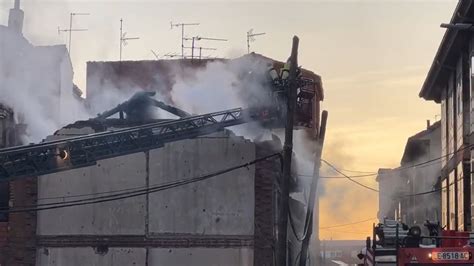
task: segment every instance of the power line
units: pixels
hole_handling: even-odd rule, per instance
[[[127,188],[116,190],[105,191],[93,193],[78,194],[72,195],[65,195],[59,196],[47,197],[37,198],[38,201],[47,200],[60,199],[75,198],[79,198],[89,196],[95,196],[99,195],[110,194],[119,192],[123,192],[137,190],[144,189],[148,187],[146,186],[141,186],[137,187]],[[1,211],[1,207],[0,209]]]
[[[131,192],[121,193],[113,195],[91,198],[71,201],[40,204],[32,206],[23,206],[8,210],[0,210],[0,213],[8,213],[31,212],[54,209],[100,203],[135,197],[169,189],[201,181],[223,174],[242,168],[244,168],[262,161],[275,157],[281,157],[281,153],[274,153],[237,166],[218,171],[214,173],[199,177],[172,182],[144,189],[136,190]]]
[[[145,189],[148,187],[146,186],[137,186],[139,187],[123,188],[125,189],[113,190],[105,191],[92,193],[78,194],[70,195],[66,195],[47,197],[37,198],[37,202],[38,201],[50,200],[59,199],[80,198],[90,196],[96,196],[100,195],[116,193],[121,192],[132,191],[136,190]],[[64,201],[60,201],[62,202],[57,202],[57,204],[62,203],[64,203]],[[46,204],[54,204],[52,203],[43,203]],[[35,206],[42,205],[44,204],[37,204],[39,205],[35,205]],[[311,176],[307,175],[309,176],[307,177],[313,177]],[[1,207],[0,210],[2,210]],[[84,200],[86,199],[81,199]]]
[[[412,194],[402,195],[399,197],[410,197],[424,195],[430,194],[442,191],[442,190],[447,189],[452,185],[454,185],[454,181],[453,183],[447,185],[447,186],[436,189],[430,190],[431,191],[420,192]],[[455,182],[459,181],[464,179],[465,178],[460,178],[462,179],[455,180]]]
[[[45,200],[59,199],[76,198],[84,197],[89,196],[93,196],[106,194],[110,194],[114,193],[121,192],[136,190],[147,188],[147,186],[139,186],[141,187],[126,188],[124,189],[107,191],[92,193],[83,194],[67,195],[60,196],[48,197],[39,198],[37,199],[38,201]]]
[[[325,179],[343,179],[347,177],[342,176],[321,176],[318,178]],[[348,176],[351,178],[355,178],[372,177],[377,175],[375,174],[368,174],[364,175],[360,175]],[[305,177],[313,178],[313,175],[305,174],[298,174],[298,176]],[[343,170],[338,169],[341,171]]]
[[[376,175],[377,173],[378,172],[363,171],[353,170],[343,169],[339,169],[340,171],[347,172],[358,173],[363,174],[367,174]]]
[[[307,226],[303,231],[304,231],[302,236],[300,237],[297,232],[296,227],[294,223],[293,217],[290,206],[288,209],[289,210],[289,214],[288,212],[290,226],[292,230],[293,234],[298,241],[301,242],[302,242],[304,238],[305,240],[308,230]]]
[[[178,185],[182,183],[185,184],[189,184],[189,182],[195,180],[200,181],[211,177],[229,172],[240,168],[250,166],[248,165],[254,164],[258,162],[275,156],[280,153],[277,153],[272,155],[264,157],[260,159],[234,167],[223,170],[216,173],[192,179],[186,179],[178,181],[173,182],[169,182],[164,184],[148,188],[140,189],[130,192],[100,197],[89,198],[85,199],[70,201],[65,201],[50,203],[40,204],[33,206],[22,206],[19,208],[29,208],[41,206],[48,206],[62,204],[67,204],[80,202],[87,201],[102,199],[106,199],[112,197],[127,195],[131,193],[144,192],[156,189],[161,189],[170,186]],[[120,190],[104,192],[91,194],[75,195],[71,197],[77,197],[87,195],[93,195],[110,193],[124,191],[134,190],[136,188],[129,188]],[[66,198],[71,196],[64,196],[62,197],[51,197],[54,198]]]
[[[358,182],[352,179],[354,177],[348,176],[343,173],[333,165],[326,161],[322,159],[322,161],[332,168],[334,170],[340,174],[341,174],[345,177],[342,177],[350,180],[358,185],[375,192],[379,192],[379,190],[373,188]],[[442,190],[447,188],[448,187],[443,187],[439,189],[436,189],[412,194],[402,195],[398,197],[411,197],[425,195],[438,192]],[[331,177],[334,178],[342,178],[340,177]],[[381,196],[385,196],[383,195],[378,195]],[[447,186],[449,187],[451,184]]]
[[[344,176],[340,177],[336,176],[330,176],[322,177],[320,178],[325,178],[332,179],[330,178],[339,179],[344,178],[349,180],[357,184],[358,185],[375,192],[379,192],[380,191],[376,189],[363,184],[352,179],[355,177],[363,177],[374,176],[372,175],[365,175],[353,176],[349,176],[345,174],[339,169],[325,160],[321,159],[321,160],[325,163],[335,171],[340,174]],[[398,197],[411,197],[424,195],[438,192],[442,190],[447,188],[448,187],[443,187],[439,189],[436,189],[412,194],[402,195]],[[298,175],[301,176],[307,177],[311,177],[313,176],[307,175]],[[378,196],[382,196],[384,195],[380,195]]]
[[[358,224],[366,222],[375,220],[376,219],[378,218],[372,218],[368,219],[359,221],[357,221],[349,223],[335,225],[331,226],[321,227],[318,229],[328,229],[333,228],[342,227]]]
[[[379,192],[380,191],[376,189],[363,184],[357,181],[353,180],[353,179],[342,172],[330,163],[323,159],[320,160],[330,167],[338,173],[342,175],[349,180],[354,183],[360,186],[375,192]]]
[[[450,153],[448,153],[440,157],[438,157],[422,162],[412,165],[393,169],[389,169],[386,173],[381,173],[364,171],[360,171],[343,169],[339,169],[340,171],[351,172],[368,173],[366,174],[372,173],[378,175],[386,175],[391,174],[391,172],[401,171],[406,170],[411,168],[422,167],[427,167],[441,162],[439,160],[446,158],[451,155],[455,155],[461,152],[474,146],[474,144],[470,144],[462,148]]]
[[[430,194],[438,192],[444,190],[442,189],[446,189],[448,187],[443,187],[441,188],[429,191],[422,192],[411,194],[403,195],[399,197],[412,197],[417,196]]]

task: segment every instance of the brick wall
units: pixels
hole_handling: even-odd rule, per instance
[[[254,265],[263,266],[270,266],[274,265],[275,246],[274,222],[275,212],[275,202],[274,193],[276,185],[275,181],[280,178],[281,172],[281,165],[278,159],[263,161],[256,164],[255,183],[255,223],[254,246]],[[281,150],[281,142],[275,140],[258,143],[256,147],[256,157],[259,158],[277,152]]]
[[[8,227],[8,223],[6,222],[0,222],[0,264],[5,264],[5,262],[6,256],[5,258],[6,251],[7,239]]]
[[[11,266],[17,266],[35,265],[36,255],[36,212],[24,212],[20,213],[9,213],[9,227],[6,251],[6,265]],[[10,207],[17,208],[24,206],[37,205],[37,178],[26,178],[10,182]]]

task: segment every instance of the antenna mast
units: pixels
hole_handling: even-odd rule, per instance
[[[199,59],[203,58],[202,57],[202,50],[217,50],[216,48],[212,48],[198,47],[195,46],[195,42],[198,41],[202,40],[215,41],[229,41],[226,39],[216,38],[204,37],[198,36],[194,36],[196,37],[188,38],[183,38],[186,40],[191,40],[192,42],[192,43],[191,47],[185,47],[183,48],[191,49],[191,59],[194,59],[194,51],[195,49],[199,49]]]
[[[137,40],[140,38],[138,37],[126,37],[127,32],[123,32],[123,19],[120,19],[120,53],[119,60],[121,63],[122,59],[122,51],[123,47],[127,45],[128,44],[127,41],[132,40]]]
[[[72,36],[72,32],[84,31],[88,31],[88,29],[73,29],[73,17],[76,16],[87,16],[91,14],[87,13],[70,13],[70,20],[69,29],[60,29],[58,26],[58,34],[60,34],[62,32],[69,32],[69,40],[68,46],[69,54],[71,55]]]
[[[172,30],[174,26],[175,27],[181,27],[181,56],[183,59],[185,58],[184,53],[184,49],[185,31],[185,27],[188,26],[196,26],[201,24],[199,23],[176,23],[170,22],[171,28]]]
[[[258,36],[265,35],[266,33],[262,32],[264,33],[253,33],[253,29],[250,29],[247,33],[247,43],[248,53],[250,53],[250,42],[254,42],[255,41],[255,37]]]

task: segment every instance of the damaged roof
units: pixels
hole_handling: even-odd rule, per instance
[[[232,60],[240,60],[249,57],[254,57],[257,59],[267,60],[273,63],[275,68],[283,68],[284,62],[274,60],[259,54],[252,53],[235,59],[178,59],[154,60],[102,62],[97,61],[87,62],[87,77],[100,79],[97,84],[104,84],[108,82],[116,88],[128,87],[129,88],[137,87],[146,90],[158,91],[172,103],[170,93],[176,75],[187,69],[195,69],[204,68],[210,62],[226,62]],[[318,101],[322,101],[324,97],[322,82],[320,76],[311,71],[306,69],[302,69],[302,75],[307,78],[314,80],[316,84],[316,92]],[[88,88],[88,96],[93,96],[94,93],[98,93],[95,88]],[[101,75],[94,76],[95,73],[101,73]]]

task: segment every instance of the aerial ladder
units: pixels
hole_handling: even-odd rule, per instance
[[[0,181],[6,181],[21,177],[37,176],[94,165],[100,160],[145,151],[162,147],[167,143],[193,138],[224,130],[225,128],[255,121],[266,127],[282,127],[285,115],[286,105],[285,97],[286,81],[280,77],[273,77],[269,80],[271,89],[268,96],[272,98],[272,104],[251,108],[238,108],[199,115],[192,115],[175,107],[163,103],[152,98],[153,93],[145,92],[134,95],[131,99],[111,110],[104,112],[91,120],[102,121],[117,113],[122,119],[126,115],[128,119],[139,120],[144,124],[132,127],[107,131],[81,136],[42,142],[43,143],[0,149]],[[298,125],[305,127],[311,126],[308,116],[300,115],[308,111],[312,112],[312,103],[315,95],[314,82],[303,78],[299,78],[296,119]],[[161,108],[179,117],[180,119],[149,122],[141,116],[144,106],[153,106]]]

